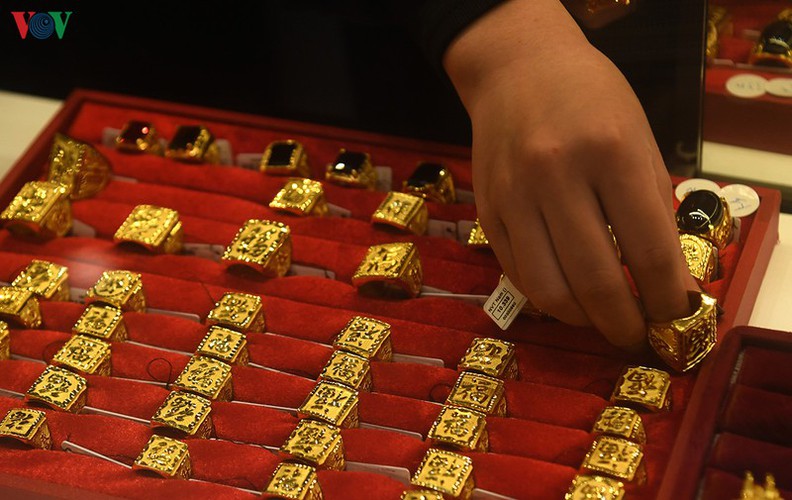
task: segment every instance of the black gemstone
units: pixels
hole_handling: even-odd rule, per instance
[[[355,172],[360,172],[367,159],[367,154],[358,152],[344,151],[338,155],[332,168],[333,173],[347,175],[351,175]]]
[[[199,126],[180,126],[174,135],[168,147],[173,150],[189,150],[193,148],[195,143],[200,136],[202,128]]]
[[[285,142],[276,142],[271,145],[269,158],[267,162],[267,166],[278,166],[285,167],[291,165],[293,155],[297,148],[297,144]]]
[[[792,22],[781,20],[768,25],[763,31],[760,40],[763,45],[763,52],[771,54],[779,54],[784,55],[790,53],[790,47],[792,44]]]
[[[149,134],[151,130],[151,125],[149,122],[139,121],[129,121],[119,136],[119,142],[125,144],[136,145],[138,140],[144,140]]]
[[[710,224],[714,226],[720,222],[724,214],[723,203],[718,195],[709,190],[699,190],[691,193],[686,196],[680,204],[676,213],[677,225],[680,230],[692,233],[701,234],[706,233],[709,229]]]
[[[442,165],[437,163],[422,162],[415,169],[407,181],[407,185],[414,188],[421,188],[436,185],[441,179],[446,168]]]

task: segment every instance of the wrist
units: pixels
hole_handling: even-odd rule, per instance
[[[538,75],[537,68],[550,68],[559,63],[559,52],[563,50],[563,57],[578,61],[585,60],[584,53],[590,53],[593,49],[576,24],[558,0],[510,0],[488,12],[462,32],[449,46],[444,54],[443,65],[469,113],[480,92],[485,92],[498,82],[510,81],[514,75],[527,74]]]

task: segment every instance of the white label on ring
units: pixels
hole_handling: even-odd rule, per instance
[[[446,238],[451,239],[457,239],[457,227],[456,223],[449,221],[445,221],[430,219],[427,225],[427,235],[429,236]]]
[[[766,86],[766,92],[774,96],[781,97],[792,97],[792,78],[774,78],[769,80]]]
[[[489,317],[503,330],[507,329],[518,315],[527,301],[527,298],[512,284],[508,278],[504,275],[498,286],[488,299],[484,305],[484,310]]]
[[[392,171],[391,167],[385,166],[376,166],[375,169],[377,176],[377,180],[375,186],[376,191],[384,192],[388,192],[392,190]]]
[[[767,80],[759,75],[749,74],[746,73],[733,76],[727,80],[725,87],[729,93],[738,97],[747,98],[758,98],[766,93]]]
[[[728,202],[730,214],[734,217],[743,217],[754,213],[758,208],[760,204],[760,198],[757,192],[752,188],[746,185],[740,184],[732,184],[725,186],[722,190],[722,195]]]
[[[678,184],[675,190],[675,195],[678,201],[682,201],[686,196],[692,192],[700,190],[708,190],[720,195],[721,193],[721,189],[719,185],[710,180],[697,178],[688,179]]]

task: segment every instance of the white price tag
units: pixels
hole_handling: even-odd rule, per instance
[[[261,160],[263,156],[261,153],[240,153],[236,155],[236,165],[242,168],[252,170],[258,171],[260,167]]]
[[[484,305],[484,310],[491,319],[503,330],[507,329],[521,311],[527,300],[511,282],[508,278],[504,275],[496,290],[489,297]]]

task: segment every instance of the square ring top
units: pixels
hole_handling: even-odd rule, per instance
[[[336,383],[322,381],[317,384],[298,409],[298,415],[302,418],[315,418],[339,427],[348,428],[358,427],[358,392],[350,388]]]
[[[212,400],[230,401],[233,396],[230,365],[218,360],[204,356],[195,355],[191,358],[173,384],[176,388],[198,394]]]
[[[276,468],[264,491],[265,494],[272,495],[276,497],[291,500],[321,500],[323,497],[317,477],[316,469],[311,466],[299,463],[281,462]]]
[[[294,177],[287,180],[284,186],[276,195],[269,204],[269,207],[296,215],[301,216],[313,215],[318,216],[323,216],[327,214],[328,209],[324,194],[324,190],[321,182],[305,178],[298,178]]]
[[[201,438],[208,438],[211,434],[212,429],[211,418],[211,401],[198,395],[187,392],[172,391],[151,418],[152,427],[166,427],[176,429],[190,436]]]
[[[153,252],[176,253],[181,250],[183,236],[183,232],[178,212],[168,208],[145,204],[136,206],[120,226],[114,235],[114,241],[136,243]]]
[[[417,470],[411,480],[411,484],[418,486],[432,489],[443,493],[451,497],[465,499],[469,498],[473,488],[473,463],[470,457],[449,451],[433,448],[429,448]]]
[[[27,392],[25,396],[25,401],[40,401],[55,409],[74,413],[78,413],[84,406],[86,397],[87,385],[85,378],[65,369],[52,366],[47,366]]]
[[[412,194],[402,193],[391,191],[386,196],[382,202],[373,214],[371,218],[371,223],[385,224],[420,236],[426,232],[428,224],[428,210],[423,198]]]
[[[65,236],[72,227],[72,216],[66,188],[62,185],[51,182],[39,181],[32,181],[23,185],[18,193],[11,202],[0,214],[0,222],[4,222],[10,231],[21,236],[32,236],[46,239]]]
[[[267,276],[276,277],[285,276],[291,264],[291,240],[289,227],[280,222],[253,219],[249,219],[240,229],[224,252],[222,259],[227,266],[241,264],[252,268]]]
[[[615,386],[611,399],[612,403],[627,405],[634,405],[657,412],[670,409],[670,374],[661,370],[639,366],[628,366],[621,375]]]
[[[39,301],[30,289],[13,286],[0,286],[0,319],[3,319],[16,322],[26,328],[35,328],[40,327],[42,320]]]
[[[146,308],[146,304],[141,275],[125,270],[104,271],[95,284],[87,290],[85,302],[89,304],[96,302],[105,303],[125,311],[144,312]]]
[[[583,461],[582,468],[616,477],[628,481],[638,478],[640,483],[642,473],[641,469],[643,454],[641,446],[625,439],[608,436],[600,436],[595,440]]]
[[[187,444],[175,439],[153,434],[133,464],[133,469],[142,469],[151,471],[167,478],[174,478],[189,479],[192,473],[189,450]]]
[[[234,329],[246,333],[259,333],[265,331],[266,323],[261,296],[238,292],[226,292],[209,313],[206,320],[207,325],[216,325]]]
[[[506,414],[506,404],[503,381],[489,376],[471,372],[462,372],[459,376],[447,399],[446,404],[459,406],[489,415],[502,416]]]
[[[126,123],[120,133],[115,139],[115,148],[119,151],[127,153],[148,153],[162,155],[162,150],[157,133],[154,127],[150,122],[135,120],[131,120]]]
[[[475,338],[460,361],[458,366],[459,370],[467,370],[479,372],[496,378],[511,379],[517,378],[517,366],[515,356],[515,347],[513,343],[493,338]]]
[[[92,197],[102,190],[110,180],[111,173],[111,167],[107,159],[93,147],[89,144],[81,142],[56,132],[49,158],[49,165],[48,180],[64,187],[70,199],[77,200]]]
[[[387,361],[392,360],[392,348],[390,338],[390,331],[391,325],[382,321],[372,318],[361,316],[354,316],[341,331],[333,343],[334,348],[350,352],[370,360]]]
[[[415,298],[419,295],[422,287],[423,275],[420,259],[416,245],[410,242],[397,242],[370,246],[363,260],[356,270],[352,277],[352,283],[358,289],[367,293],[373,291],[378,293],[393,294]]]
[[[11,285],[24,288],[31,290],[38,298],[64,301],[69,301],[68,268],[48,261],[33,259],[27,267],[17,275]]]
[[[84,374],[92,374],[105,376],[109,376],[111,372],[111,367],[110,363],[111,351],[110,344],[98,339],[80,335],[75,335],[69,339],[55,355],[52,360],[54,365],[65,367]]]

